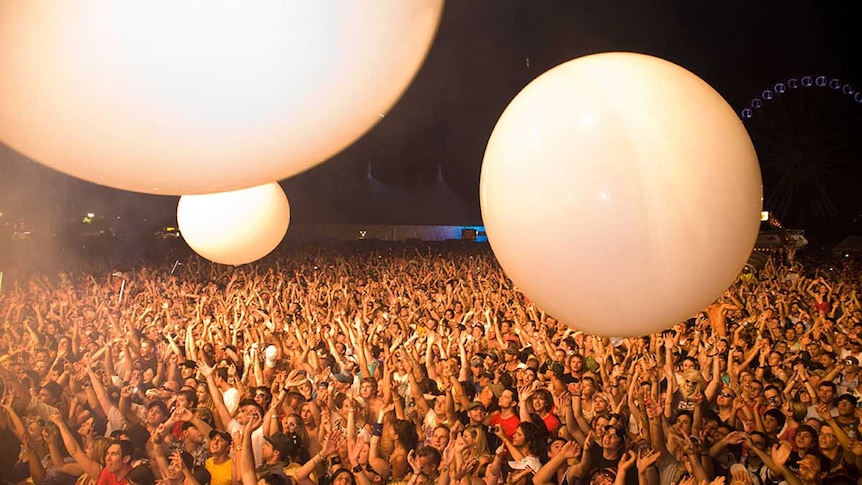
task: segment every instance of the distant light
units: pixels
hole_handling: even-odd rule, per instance
[[[761,219],[759,219],[763,222],[765,222],[769,220],[769,211],[761,211]]]
[[[92,219],[93,218],[95,217],[94,213],[90,212],[89,211],[86,215],[87,217]]]

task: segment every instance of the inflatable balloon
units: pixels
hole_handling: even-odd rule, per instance
[[[180,195],[221,192],[268,183],[294,175],[328,159],[364,134],[394,105],[419,68],[436,32],[444,0],[377,0],[372,2],[255,0],[157,0],[135,1],[97,0],[61,1],[3,0],[0,9],[0,141],[34,160],[68,174],[110,187],[155,194]],[[238,166],[238,160],[255,160]]]
[[[182,196],[178,202],[177,217],[179,230],[186,243],[198,254],[214,262],[229,265],[240,265],[253,262],[264,257],[277,247],[286,233],[290,218],[290,210],[287,198],[277,182],[265,185],[223,193]]]
[[[685,320],[717,298],[731,284],[750,255],[759,229],[762,194],[760,171],[753,145],[735,112],[716,91],[695,75],[663,59],[631,53],[606,53],[581,58],[559,65],[534,80],[515,97],[497,122],[487,146],[481,171],[480,200],[486,232],[497,259],[519,289],[545,311],[572,327],[601,336],[639,336],[658,331]]]

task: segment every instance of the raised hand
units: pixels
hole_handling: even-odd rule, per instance
[[[659,458],[660,458],[661,454],[658,450],[648,449],[643,449],[640,453],[637,459],[637,468],[639,473],[644,473],[649,467],[656,463]]]
[[[618,466],[618,473],[624,473],[632,467],[635,463],[637,459],[635,452],[631,450],[629,450],[621,457]]]
[[[771,456],[773,461],[778,467],[782,467],[787,461],[792,451],[792,445],[786,441],[782,441],[781,443],[773,445],[771,452]]]

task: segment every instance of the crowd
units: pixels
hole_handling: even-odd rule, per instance
[[[747,267],[723,296],[698,315],[663,332],[641,338],[609,339],[586,335],[543,314],[508,281],[486,246],[475,245],[439,250],[408,248],[385,251],[305,251],[238,268],[219,267],[194,258],[168,268],[144,266],[125,272],[79,272],[6,281],[0,293],[0,483],[48,485],[254,485],[498,485],[695,485],[862,484],[861,408],[862,310],[859,300],[860,271],[850,258],[840,268],[773,257],[761,269]]]

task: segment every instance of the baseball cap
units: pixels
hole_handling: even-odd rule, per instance
[[[272,445],[275,450],[279,451],[282,461],[288,461],[290,456],[291,446],[290,440],[286,434],[282,432],[277,432],[270,436],[264,436],[265,439]]]
[[[528,456],[520,460],[514,461],[509,461],[508,463],[511,468],[517,470],[521,470],[528,469],[535,474],[542,466],[540,461],[536,457]]]

